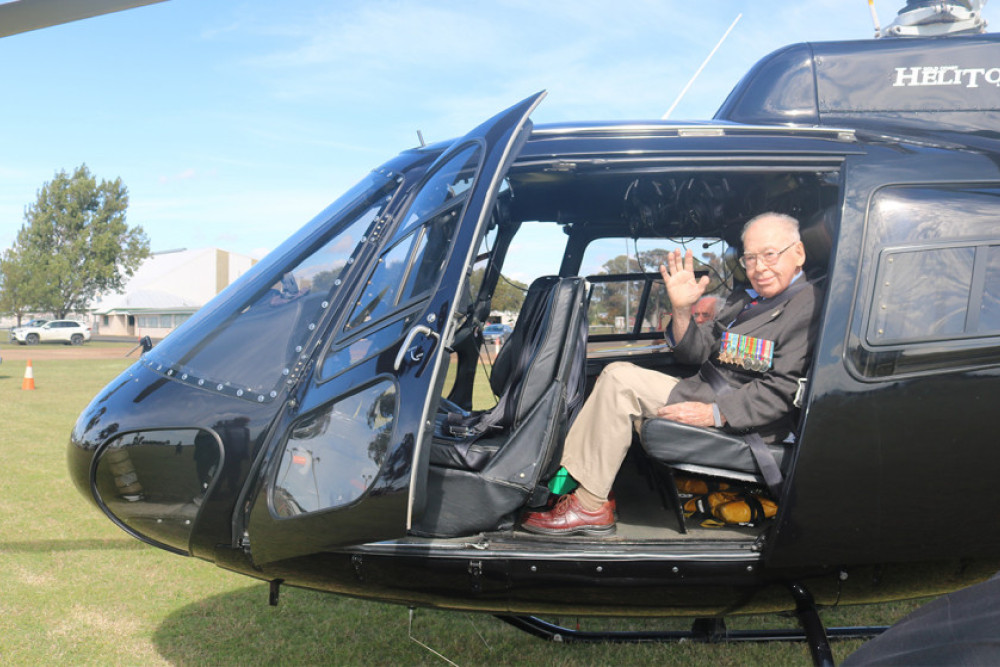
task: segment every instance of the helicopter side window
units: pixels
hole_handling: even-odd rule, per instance
[[[867,336],[868,342],[874,345],[913,341],[954,339],[1000,333],[1000,305],[996,280],[1000,280],[1000,245],[983,245],[887,251],[880,257],[877,281],[878,290],[873,301]]]
[[[420,188],[409,207],[401,231],[408,230],[412,224],[423,219],[444,205],[464,195],[471,187],[478,169],[482,151],[478,145],[470,145],[437,169]]]
[[[885,252],[880,260],[880,269],[875,283],[880,287],[872,304],[873,309],[868,328],[868,342],[876,345],[910,340],[955,338],[965,333],[976,248],[966,246],[954,248],[933,248],[916,251]],[[935,276],[932,281],[927,280],[927,276]],[[928,293],[933,288],[933,297]]]
[[[873,244],[861,269],[861,284],[869,286],[866,298],[857,300],[850,341],[852,367],[863,377],[881,378],[907,373],[954,369],[958,366],[996,364],[1000,359],[1000,242],[995,223],[1000,212],[1000,188],[957,184],[938,186],[893,186],[879,191],[872,200],[869,228]]]
[[[330,232],[322,236],[306,229],[306,239],[292,237],[296,242],[283,258],[270,256],[262,262],[265,268],[252,271],[243,282],[229,288],[232,295],[216,308],[206,306],[207,314],[199,313],[143,358],[152,369],[175,379],[255,402],[269,401],[276,397],[279,385],[293,380],[306,356],[310,341],[318,335],[322,320],[337,297],[346,273],[355,263],[364,246],[367,237],[391,199],[392,181],[388,181],[364,198],[356,199],[326,222]]]
[[[384,381],[342,398],[315,411],[296,421],[284,446],[273,490],[272,502],[275,513],[284,518],[344,505],[357,499],[367,490],[376,476],[386,456],[397,407],[397,392],[394,384]],[[365,444],[361,446],[344,447],[345,442]]]
[[[358,328],[369,322],[380,320],[387,314],[425,294],[436,284],[449,250],[461,207],[457,203],[435,216],[425,224],[416,229],[382,255],[353,310],[344,331]]]
[[[370,321],[379,319],[396,305],[397,292],[410,256],[413,244],[418,234],[414,233],[387,251],[379,258],[376,268],[361,297],[356,304],[349,321],[345,328],[349,330],[362,325]]]
[[[470,145],[437,169],[420,187],[406,213],[404,223],[399,226],[389,245],[389,249],[383,252],[357,300],[345,326],[345,331],[355,330],[367,323],[377,321],[431,289],[436,282],[449,251],[453,234],[469,189],[472,184],[481,156],[479,145]]]
[[[380,256],[354,303],[342,332],[325,356],[321,368],[321,378],[328,379],[389,347],[406,332],[419,313],[419,303],[436,285],[451,248],[453,236],[481,157],[479,145],[470,145],[442,165],[430,175],[414,196],[405,218]],[[401,311],[407,311],[402,317],[396,315]]]

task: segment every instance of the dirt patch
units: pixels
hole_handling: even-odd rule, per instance
[[[109,344],[72,346],[53,344],[43,344],[31,346],[3,346],[0,350],[0,354],[5,362],[13,361],[34,360],[57,360],[78,359],[85,360],[108,359],[118,359],[125,358],[127,353],[136,346],[127,344],[113,345]],[[138,359],[139,350],[135,350],[129,358]]]

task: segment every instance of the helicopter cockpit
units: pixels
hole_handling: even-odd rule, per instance
[[[520,160],[512,166],[471,273],[477,277],[451,347],[454,369],[442,394],[454,411],[495,410],[491,402],[509,397],[484,395],[482,376],[505,360],[502,354],[476,340],[475,331],[495,310],[490,297],[518,290],[530,296],[537,290],[538,273],[515,283],[504,273],[507,266],[521,276],[526,265],[568,280],[578,276],[584,281],[580,306],[575,309],[570,286],[562,304],[555,296],[552,308],[563,308],[558,349],[548,354],[564,363],[581,365],[587,393],[602,367],[621,359],[680,376],[695,370],[675,365],[662,332],[671,310],[657,268],[673,248],[695,249],[700,272],[711,276],[710,294],[723,301],[746,282],[737,262],[741,225],[760,211],[787,210],[802,220],[802,234],[809,247],[811,277],[824,274],[835,229],[829,213],[840,197],[837,165],[777,169],[770,165],[670,166],[611,160],[551,163]],[[547,500],[546,480],[557,470],[560,446],[568,424],[564,421],[541,421],[526,448],[517,429],[506,435],[494,429],[487,435],[493,457],[510,445],[523,450],[484,470],[430,460],[428,506],[414,528],[417,535],[458,536],[515,527],[518,510]],[[659,507],[652,480],[636,479],[627,468],[616,490],[619,512],[625,516],[634,508],[635,523],[619,522],[619,539],[662,539],[675,537],[677,528]],[[567,395],[574,394],[568,371],[545,377]],[[574,316],[585,321],[586,351],[579,351]],[[537,247],[543,247],[550,260],[546,268],[530,258]],[[480,433],[470,439],[457,438],[462,448],[482,442]],[[538,317],[523,310],[516,314],[516,328],[524,327],[523,317]],[[500,497],[513,493],[516,500],[503,502]]]

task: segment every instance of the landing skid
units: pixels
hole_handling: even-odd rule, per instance
[[[724,618],[699,618],[694,621],[690,631],[649,631],[631,632],[621,631],[595,632],[574,630],[553,624],[533,616],[496,615],[497,618],[521,630],[540,638],[559,643],[577,642],[584,643],[643,643],[679,641],[683,640],[716,643],[734,641],[738,642],[807,641],[814,664],[818,666],[831,666],[835,665],[828,637],[844,639],[867,638],[883,633],[889,626],[867,626],[824,628],[811,594],[801,584],[790,584],[789,590],[796,603],[796,612],[802,629],[746,630],[727,630]]]

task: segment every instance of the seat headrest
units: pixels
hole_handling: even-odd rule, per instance
[[[800,234],[806,253],[806,269],[808,274],[812,276],[826,274],[837,231],[837,210],[833,207],[827,207],[800,223]]]

